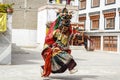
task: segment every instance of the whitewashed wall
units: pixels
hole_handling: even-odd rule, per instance
[[[57,19],[56,13],[56,9],[47,9],[47,16],[46,14],[47,18],[47,21],[55,21],[56,17]],[[71,22],[71,23],[75,23],[78,22],[78,11],[73,11]]]
[[[79,14],[78,11],[73,11],[71,22],[72,23],[77,23],[78,22],[78,18]]]
[[[86,5],[86,9],[82,10],[79,10],[79,14],[83,14],[86,13],[86,22],[85,26],[86,24],[85,28],[86,26],[86,31],[88,32],[92,32],[95,34],[92,34],[92,33],[88,35],[92,36],[96,36],[94,35],[99,36],[101,36],[101,51],[103,51],[103,36],[118,36],[118,44],[117,49],[118,51],[116,52],[120,54],[120,34],[118,33],[120,30],[120,18],[118,10],[119,7],[120,9],[120,0],[116,0],[115,3],[116,4],[106,5],[105,4],[105,0],[100,0],[100,6],[99,7],[91,8],[91,0],[90,0],[86,2],[87,4]],[[104,25],[104,18],[103,11],[105,10],[114,9],[115,8],[116,9],[115,24],[115,30],[105,30],[104,27],[105,23]],[[90,30],[90,20],[89,13],[94,12],[98,12],[99,10],[100,14],[100,22],[99,27],[100,25],[99,30]],[[105,33],[107,32],[115,32],[113,33]]]
[[[41,44],[39,46],[40,50],[41,49],[43,48],[44,40],[45,40],[46,30],[46,23],[50,21],[55,21],[57,17],[56,14],[56,9],[50,8],[52,9],[48,8],[50,9],[45,8],[43,9],[38,11],[38,19],[37,32],[37,43]],[[73,17],[71,20],[72,23],[73,21],[73,23],[78,21],[78,17],[76,16],[78,16],[78,12],[76,11],[72,11],[74,12]]]
[[[3,3],[3,0],[0,0],[1,3]]]
[[[108,10],[109,9],[116,8],[116,15],[117,19],[116,17],[115,27],[116,26],[115,30],[118,30],[119,28],[119,23],[118,16],[119,18],[118,9],[120,6],[120,0],[116,0],[116,3],[114,4],[109,5],[105,5],[105,0],[100,0],[100,7],[91,8],[91,0],[89,1],[87,1],[86,9],[82,10],[79,10],[79,14],[83,14],[86,13],[86,27],[87,31],[90,31],[90,22],[89,13],[93,12],[100,11],[100,26],[99,24],[100,28],[98,31],[103,31],[104,29],[104,16],[102,12],[104,11],[102,10]],[[113,30],[108,30],[111,31]],[[96,29],[96,31],[97,31],[97,30]]]
[[[74,0],[74,3],[72,3],[76,6],[80,5],[79,4],[79,0]]]
[[[43,11],[39,11],[38,14],[38,19],[37,32],[37,43],[38,43],[41,45],[39,46],[41,50],[43,47],[44,42],[46,33],[44,32],[46,32],[46,28],[47,16],[47,10],[41,10]]]
[[[56,17],[56,11],[53,9],[45,9],[38,12],[38,21],[37,34],[37,43],[41,44],[39,46],[40,49],[43,49],[44,41],[45,41],[46,31],[46,23],[50,21],[55,21]],[[44,15],[43,16],[43,14],[44,14]]]
[[[12,29],[12,43],[14,43],[19,46],[30,47],[36,47],[37,46],[36,43],[36,36],[37,38],[36,34],[37,36],[37,31],[36,30],[32,30],[20,29]]]
[[[56,17],[57,19],[56,13],[56,9],[46,9],[47,11],[46,17],[47,15],[47,21],[55,21]]]

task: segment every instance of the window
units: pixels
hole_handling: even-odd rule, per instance
[[[106,27],[107,29],[111,29],[115,27],[115,19],[113,18],[106,18]]]
[[[112,13],[106,13],[104,14],[105,20],[105,29],[115,29],[115,12],[110,12]]]
[[[77,23],[73,23],[71,24],[72,28],[76,29],[78,27]]]
[[[85,9],[86,7],[86,0],[80,0],[80,9]]]
[[[79,19],[79,24],[78,25],[80,29],[85,30],[85,26],[86,16],[80,16]]]
[[[91,24],[92,22],[92,29],[98,29],[99,27],[99,20],[92,20]]]
[[[85,19],[84,21],[80,21],[78,25],[79,29],[84,30],[85,30]]]
[[[103,39],[103,50],[108,51],[117,51],[117,36],[104,36]]]
[[[100,0],[92,0],[92,7],[98,7],[100,4]]]
[[[90,15],[91,25],[91,29],[99,29],[99,15],[92,15],[91,17]]]
[[[110,4],[115,3],[115,0],[106,0],[106,4]]]
[[[92,36],[90,37],[94,42],[94,49],[96,50],[100,50],[100,49],[101,45],[100,47],[101,43],[101,37],[99,36]],[[90,48],[92,45],[93,44],[90,44]]]

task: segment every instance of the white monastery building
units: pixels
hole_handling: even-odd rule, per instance
[[[70,4],[67,6],[68,10],[73,10],[74,14],[73,15],[72,24],[75,24],[72,26],[75,26],[82,27],[85,33],[89,35],[94,42],[94,45],[95,51],[101,51],[119,53],[120,51],[120,0],[71,0]],[[59,4],[53,0],[49,0],[48,3],[48,5],[43,7],[44,8],[39,8],[38,15],[38,21],[37,42],[40,43],[41,47],[42,47],[44,40],[45,33],[44,33],[46,29],[45,25],[48,21],[52,21],[55,20],[56,16],[55,16],[56,14],[55,9],[61,8],[65,6],[66,0],[61,0],[61,2],[59,2]],[[88,45],[91,46],[91,44]],[[79,24],[81,25],[76,25]],[[44,17],[44,21],[43,19]]]
[[[79,22],[84,22],[84,28],[85,30],[88,34],[94,41],[95,50],[114,52],[119,53],[120,51],[120,14],[119,16],[120,12],[120,8],[119,10],[120,5],[118,4],[120,4],[120,0],[80,0],[79,11]]]

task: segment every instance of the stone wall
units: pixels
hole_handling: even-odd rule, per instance
[[[38,8],[42,6],[47,4],[47,0],[3,0],[4,3],[14,3],[16,4],[12,7],[14,7],[13,20],[13,29],[29,29],[36,30],[37,26],[37,14]]]
[[[14,43],[18,46],[29,47],[35,47],[37,46],[36,41],[36,37],[37,39],[36,35],[38,34],[36,34],[37,30],[36,32],[37,26],[37,16],[38,8],[42,6],[47,4],[47,0],[4,0],[4,3],[14,3],[16,4],[12,7],[14,8],[13,19],[12,26],[13,24],[12,28],[13,26],[12,31],[12,43]]]

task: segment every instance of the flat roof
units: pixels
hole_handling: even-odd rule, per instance
[[[38,7],[38,12],[43,10],[46,9],[62,9],[66,6],[62,4],[57,5],[59,4],[49,4],[51,5],[46,5],[39,8]],[[65,7],[69,10],[71,10],[75,11],[76,10],[77,11],[78,10],[78,6],[74,6],[68,5]]]

